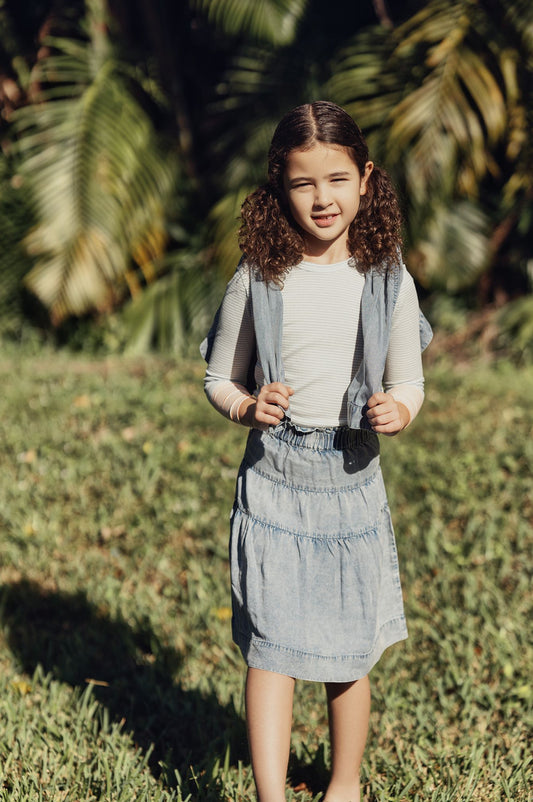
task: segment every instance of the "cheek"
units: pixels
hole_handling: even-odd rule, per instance
[[[355,216],[360,208],[362,198],[358,195],[354,196],[353,194],[346,198],[344,204],[342,204],[346,213]]]

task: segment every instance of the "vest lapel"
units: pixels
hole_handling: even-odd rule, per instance
[[[276,381],[284,382],[284,373],[281,355],[282,349],[283,307],[281,289],[276,285],[270,282],[265,282],[251,270],[251,293],[258,358],[262,368],[266,385]]]
[[[363,357],[348,390],[347,410],[348,414],[348,426],[355,429],[371,429],[366,416],[366,406],[371,395],[381,389],[382,380],[389,343],[392,316],[402,277],[402,271],[397,268],[386,273],[379,273],[372,269],[366,273],[360,308],[360,330],[363,342]]]

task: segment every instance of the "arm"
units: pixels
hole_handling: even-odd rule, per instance
[[[229,283],[222,304],[218,327],[204,382],[204,389],[211,404],[222,414],[232,420],[254,428],[266,429],[270,425],[276,425],[284,416],[284,410],[288,408],[288,399],[293,390],[280,382],[262,386],[257,396],[251,395],[245,387],[250,361],[255,358],[255,339],[252,310],[245,268],[241,268]]]
[[[248,277],[245,268],[240,268],[235,274],[227,286],[220,312],[218,327],[204,381],[204,389],[208,399],[217,411],[231,420],[239,422],[241,404],[252,397],[246,388],[248,367],[255,354],[255,339],[252,314],[248,288]]]
[[[424,397],[424,383],[420,345],[419,322],[419,307],[413,278],[404,270],[400,291],[393,315],[390,340],[384,374],[384,392],[375,393],[368,402],[369,410],[367,415],[374,431],[391,436],[396,434],[406,427],[414,418],[421,407]]]

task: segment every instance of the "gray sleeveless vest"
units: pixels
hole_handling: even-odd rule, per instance
[[[382,273],[372,269],[366,273],[360,308],[360,319],[363,342],[363,358],[349,387],[347,405],[349,427],[355,429],[371,429],[366,417],[366,406],[370,397],[381,388],[389,342],[393,312],[401,284],[402,271],[399,265],[395,269]],[[266,384],[285,381],[282,356],[283,303],[281,289],[271,282],[264,282],[254,271],[250,270],[250,289],[256,341],[257,357],[262,369]],[[220,307],[209,332],[199,349],[208,362],[218,326]],[[422,352],[432,339],[432,330],[424,315],[420,312],[420,345]],[[253,380],[254,363],[250,367],[248,388],[252,393],[255,388]],[[286,412],[286,418],[290,418],[290,412]]]

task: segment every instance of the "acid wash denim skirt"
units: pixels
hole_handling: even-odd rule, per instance
[[[248,665],[305,680],[332,682],[350,682],[365,676],[388,646],[407,637],[395,540],[379,460],[379,442],[376,433],[343,427],[332,429],[301,429],[285,421],[265,432],[251,430],[237,480],[235,503],[232,511],[230,549],[234,640]]]

